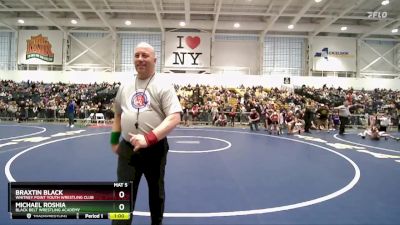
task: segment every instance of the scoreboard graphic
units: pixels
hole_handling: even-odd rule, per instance
[[[9,202],[8,209],[12,219],[97,219],[126,220],[130,219],[133,208],[132,182],[33,182],[13,182],[9,184]]]

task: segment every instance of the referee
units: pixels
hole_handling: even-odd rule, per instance
[[[167,155],[169,148],[166,136],[180,123],[180,114],[182,110],[173,86],[166,84],[161,80],[155,72],[156,59],[154,49],[151,45],[143,42],[136,45],[134,56],[134,62],[137,73],[136,80],[121,84],[116,97],[114,106],[115,112],[114,122],[112,127],[111,140],[111,148],[118,156],[118,163],[117,174],[119,182],[133,181],[133,198],[135,203],[138,189],[141,177],[144,175],[148,184],[149,194],[149,202],[152,225],[161,225],[163,218],[165,199],[164,178],[167,159]],[[129,221],[113,221],[113,225],[131,225],[132,219]],[[122,136],[122,141],[119,141],[120,135]]]
[[[345,126],[348,124],[350,115],[351,115],[350,110],[350,106],[348,100],[344,101],[343,105],[333,108],[337,110],[338,110],[339,114],[340,124],[339,131],[339,135],[344,135],[345,130]]]

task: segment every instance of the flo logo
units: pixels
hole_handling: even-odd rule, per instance
[[[314,56],[315,57],[322,57],[327,60],[328,60],[328,56],[342,57],[351,56],[349,52],[347,51],[328,51],[330,50],[326,47],[324,48],[322,48],[321,52],[316,52]]]
[[[371,11],[367,12],[368,14],[368,18],[372,18],[383,19],[387,18],[387,12]]]
[[[36,58],[47,62],[54,62],[54,54],[52,51],[52,46],[47,37],[44,37],[40,34],[36,36],[31,36],[31,40],[27,40],[26,59]]]

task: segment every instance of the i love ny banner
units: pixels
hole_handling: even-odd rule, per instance
[[[173,67],[178,69],[180,68],[184,69],[191,68],[206,68],[210,67],[210,44],[211,34],[205,33],[199,33],[177,32],[167,32],[165,37],[165,67]]]

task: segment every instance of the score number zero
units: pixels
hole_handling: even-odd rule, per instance
[[[114,187],[128,187],[128,183],[114,183]],[[123,199],[125,196],[125,192],[123,191],[119,191],[118,196],[119,198]],[[118,207],[120,211],[123,211],[125,209],[125,205],[121,203]]]
[[[124,191],[120,191],[118,195],[122,200],[125,196],[125,192]],[[119,209],[119,210],[123,211],[125,209],[125,205],[121,203],[121,205],[120,203],[118,207]]]

